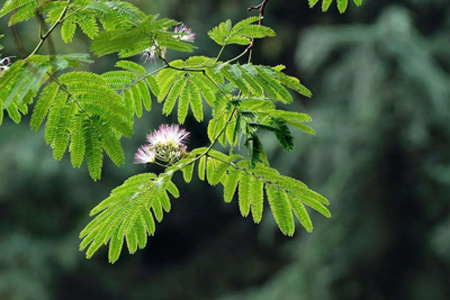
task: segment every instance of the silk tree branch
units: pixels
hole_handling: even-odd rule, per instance
[[[264,0],[258,5],[249,7],[247,10],[250,12],[253,10],[258,10],[260,19],[258,23],[258,25],[262,25],[263,23],[264,14],[266,6],[269,1],[270,0]],[[255,39],[252,39],[252,43],[247,47],[251,50],[254,46]]]

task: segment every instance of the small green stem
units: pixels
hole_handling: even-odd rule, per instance
[[[47,73],[47,74],[61,89],[64,92],[68,95],[68,99],[69,101],[73,101],[87,117],[90,120],[92,120],[90,116],[87,112],[81,105],[78,101],[75,100],[73,94],[69,92],[65,86],[52,74],[48,72]]]
[[[226,46],[224,45],[223,45],[220,50],[215,60],[215,64],[216,63],[218,62],[220,58],[223,53],[224,50]]]
[[[132,84],[130,85],[119,93],[120,96],[122,96],[126,91],[130,89],[137,84],[141,82],[150,76],[168,67],[167,65],[164,66],[159,68],[149,73],[148,73]]]
[[[225,62],[226,63],[231,63],[238,60],[249,52],[249,48],[246,48],[243,52],[234,58],[231,59]]]
[[[67,4],[63,10],[61,14],[54,24],[53,24],[45,34],[42,34],[42,25],[40,22],[40,31],[39,36],[40,34],[40,40],[38,44],[31,54],[25,59],[25,61],[29,58],[37,53],[44,43],[45,41],[54,30],[62,21],[69,8],[69,7],[73,0],[68,0]]]
[[[248,63],[250,64],[252,59],[253,49],[251,49],[249,50]]]

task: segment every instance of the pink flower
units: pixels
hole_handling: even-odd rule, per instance
[[[0,74],[5,71],[8,70],[10,65],[11,65],[11,61],[10,57],[6,57],[0,60]]]
[[[134,163],[137,164],[144,164],[151,163],[155,162],[155,153],[150,150],[148,146],[141,146],[138,150],[134,157]]]
[[[169,165],[177,161],[185,156],[187,152],[187,148],[186,144],[190,135],[188,131],[180,128],[179,125],[167,125],[163,124],[156,130],[147,135],[147,144],[139,148],[135,156],[135,163],[144,164],[151,162],[157,163],[156,160],[163,162]]]
[[[152,46],[148,48],[141,52],[142,56],[141,58],[144,58],[144,63],[145,63],[150,60],[152,61],[156,59],[157,55],[157,48],[156,46]]]
[[[189,134],[186,130],[180,129],[179,125],[175,124],[168,126],[170,125],[163,124],[155,131],[147,135],[147,141],[151,147],[166,146],[173,146],[177,148],[182,148],[188,140]]]
[[[174,31],[175,34],[174,37],[177,38],[181,39],[183,41],[194,42],[196,35],[192,30],[183,24],[180,24],[182,25],[176,27]]]

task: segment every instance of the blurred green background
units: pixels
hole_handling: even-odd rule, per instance
[[[288,73],[299,77],[314,93],[313,100],[297,99],[289,109],[306,112],[314,118],[315,138],[296,132],[296,149],[290,154],[282,153],[272,136],[264,136],[263,141],[274,167],[301,180],[330,199],[333,218],[328,220],[313,212],[314,232],[309,234],[299,227],[293,238],[283,237],[267,208],[261,225],[254,225],[251,218],[241,218],[236,202],[223,204],[221,187],[211,188],[196,179],[188,186],[177,177],[182,197],[172,202],[172,210],[157,227],[156,233],[145,249],[133,255],[125,253],[115,265],[107,264],[106,247],[88,261],[78,249],[78,233],[89,222],[88,211],[128,177],[143,171],[142,166],[132,165],[133,152],[144,140],[145,134],[162,123],[176,122],[176,117],[164,118],[160,116],[161,108],[158,104],[151,113],[136,121],[135,137],[123,141],[128,163],[119,169],[106,160],[102,181],[95,183],[90,180],[86,168],[73,170],[67,155],[62,162],[54,162],[51,150],[44,142],[42,130],[36,133],[29,130],[27,118],[19,126],[6,119],[0,129],[0,300],[80,299],[222,299],[450,299],[450,0],[367,0],[360,9],[351,4],[347,14],[339,15],[335,8],[323,15],[319,8],[310,11],[306,0],[272,1],[267,6],[265,24],[277,30],[278,37],[257,42],[253,63],[269,64],[286,64]],[[131,0],[147,13],[156,13],[183,21],[197,33],[198,55],[217,55],[218,48],[205,35],[210,28],[227,18],[237,21],[248,16],[247,8],[259,1],[223,0]],[[70,45],[62,44],[57,30],[53,39],[60,53],[87,51],[90,42],[81,35]],[[37,21],[33,20],[18,27],[26,48],[29,53],[37,42]],[[185,127],[192,132],[190,148],[206,145],[205,126],[189,119]],[[0,33],[5,34],[3,56],[19,55],[5,18],[0,21]],[[89,67],[100,74],[113,68],[117,56],[111,55]],[[241,48],[231,48],[224,58],[235,56]],[[175,59],[177,54],[169,53],[169,59]],[[149,69],[156,65],[147,63]]]

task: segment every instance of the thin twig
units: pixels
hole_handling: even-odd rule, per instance
[[[143,81],[150,76],[168,67],[169,66],[165,65],[151,72],[150,72],[143,76],[139,79],[133,83],[131,84],[126,88],[122,90],[119,94],[119,96],[122,96],[126,91],[130,89],[134,86],[138,84]]]
[[[249,12],[253,10],[258,10],[260,19],[259,20],[258,25],[262,25],[263,23],[264,14],[266,6],[269,0],[263,0],[259,5],[253,6],[252,6],[247,9]],[[248,48],[250,51],[254,46],[255,39],[252,39],[252,41]]]
[[[91,117],[86,110],[82,107],[80,103],[75,99],[73,94],[69,92],[65,85],[58,80],[54,75],[49,72],[47,72],[47,74],[61,89],[64,92],[68,95],[68,99],[69,101],[73,101],[87,117],[90,120],[92,120]]]
[[[20,53],[22,58],[26,58],[27,54],[22,42],[20,35],[16,27],[16,25],[12,25],[11,28],[14,38],[17,48]]]

